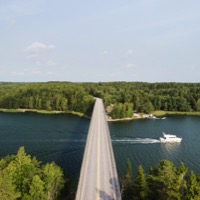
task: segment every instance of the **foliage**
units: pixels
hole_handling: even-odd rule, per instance
[[[12,200],[16,199],[29,200],[53,200],[57,199],[64,184],[63,171],[54,163],[48,163],[41,167],[39,162],[35,158],[31,158],[31,156],[26,154],[24,147],[20,147],[16,155],[8,156],[0,160],[0,199],[5,200]]]
[[[48,82],[46,83],[4,83],[0,84],[0,108],[5,108],[14,109],[18,108],[27,109],[52,110],[63,111],[72,111],[84,113],[89,115],[94,102],[94,97],[99,97],[103,99],[106,107],[112,105],[114,110],[110,113],[113,118],[122,118],[131,116],[133,111],[146,113],[150,113],[155,110],[170,111],[189,112],[200,111],[200,83],[155,83],[133,82],[86,83],[56,82]]]
[[[198,181],[197,182],[197,178],[193,171],[190,171],[189,176],[187,178],[185,190],[185,200],[189,200],[193,199],[196,200],[200,199],[200,185]]]
[[[115,105],[114,106],[110,114],[113,119],[121,118],[132,117],[133,115],[133,104],[131,103],[127,103],[121,104],[123,103],[118,103]]]
[[[50,111],[52,110],[63,111],[72,111],[79,112],[87,114],[91,107],[94,101],[93,97],[88,94],[80,84],[62,83],[26,83],[22,84],[13,84],[4,86],[0,85],[0,107],[2,108],[17,109],[15,108],[30,109],[46,110]]]
[[[133,196],[133,181],[132,168],[130,160],[127,160],[126,174],[123,178],[122,176],[122,199],[125,200],[131,200]]]
[[[192,170],[187,174],[188,169],[187,169],[182,162],[178,167],[174,166],[173,162],[167,160],[163,160],[158,163],[157,166],[150,168],[147,174],[144,173],[142,166],[138,166],[137,174],[134,182],[132,178],[131,164],[129,160],[127,162],[127,169],[126,174],[122,180],[122,200],[128,199],[131,200],[182,200],[180,199],[189,200],[193,199],[196,200],[200,200],[200,176],[196,176]]]
[[[171,161],[165,160],[164,160],[160,162],[157,167],[151,168],[147,179],[149,188],[149,199],[172,200],[170,199],[178,200],[180,199],[179,186],[181,185],[177,184],[177,182],[178,179],[176,169]]]
[[[135,180],[133,189],[134,191],[133,199],[136,200],[146,200],[147,196],[147,191],[148,191],[146,178],[144,172],[143,167],[140,165],[138,168],[137,175]]]

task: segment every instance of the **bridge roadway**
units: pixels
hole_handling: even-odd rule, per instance
[[[108,125],[106,120],[106,116],[102,99],[96,98],[96,101],[94,107],[91,121],[88,134],[82,165],[81,170],[78,187],[76,195],[76,200],[121,200],[121,197],[119,184],[116,166],[112,147]]]

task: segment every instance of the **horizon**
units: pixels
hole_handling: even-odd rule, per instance
[[[49,81],[20,81],[22,82],[18,81],[13,82],[11,81],[0,81],[0,84],[5,83],[11,83],[16,84],[14,83],[18,84],[22,83],[26,84],[31,83],[78,83],[82,84],[87,83],[97,83],[95,84],[102,83],[143,83],[152,84],[169,83],[186,84],[200,84],[200,80],[199,82],[181,82],[171,81],[167,82],[169,81],[163,82],[155,82],[139,81],[96,81],[98,82],[87,81],[83,82],[85,81],[80,82],[78,81],[69,81],[65,80],[67,81],[60,80],[56,81],[51,80]]]
[[[171,0],[165,1],[149,0],[133,1],[129,0],[123,1],[117,0],[94,2],[90,0],[83,1],[67,1],[61,0],[58,2],[51,0],[37,0],[33,1],[20,0],[0,1],[1,48],[0,53],[1,57],[0,64],[0,82],[50,82],[54,81],[65,82],[144,82],[152,83],[161,82],[196,83],[200,82],[200,64],[199,60],[200,32],[199,24],[200,18],[199,8],[200,2],[197,0],[191,2],[184,0],[179,0],[175,1]]]

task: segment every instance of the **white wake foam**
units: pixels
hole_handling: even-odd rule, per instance
[[[134,143],[132,144],[140,143],[144,144],[153,143],[159,143],[161,142],[157,139],[149,138],[124,138],[122,139],[113,139],[112,142],[121,143]]]

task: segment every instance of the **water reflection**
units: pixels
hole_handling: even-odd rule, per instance
[[[176,157],[177,153],[180,151],[181,143],[161,143],[161,149],[163,154],[168,157],[170,154],[170,158],[172,155],[172,157]]]

